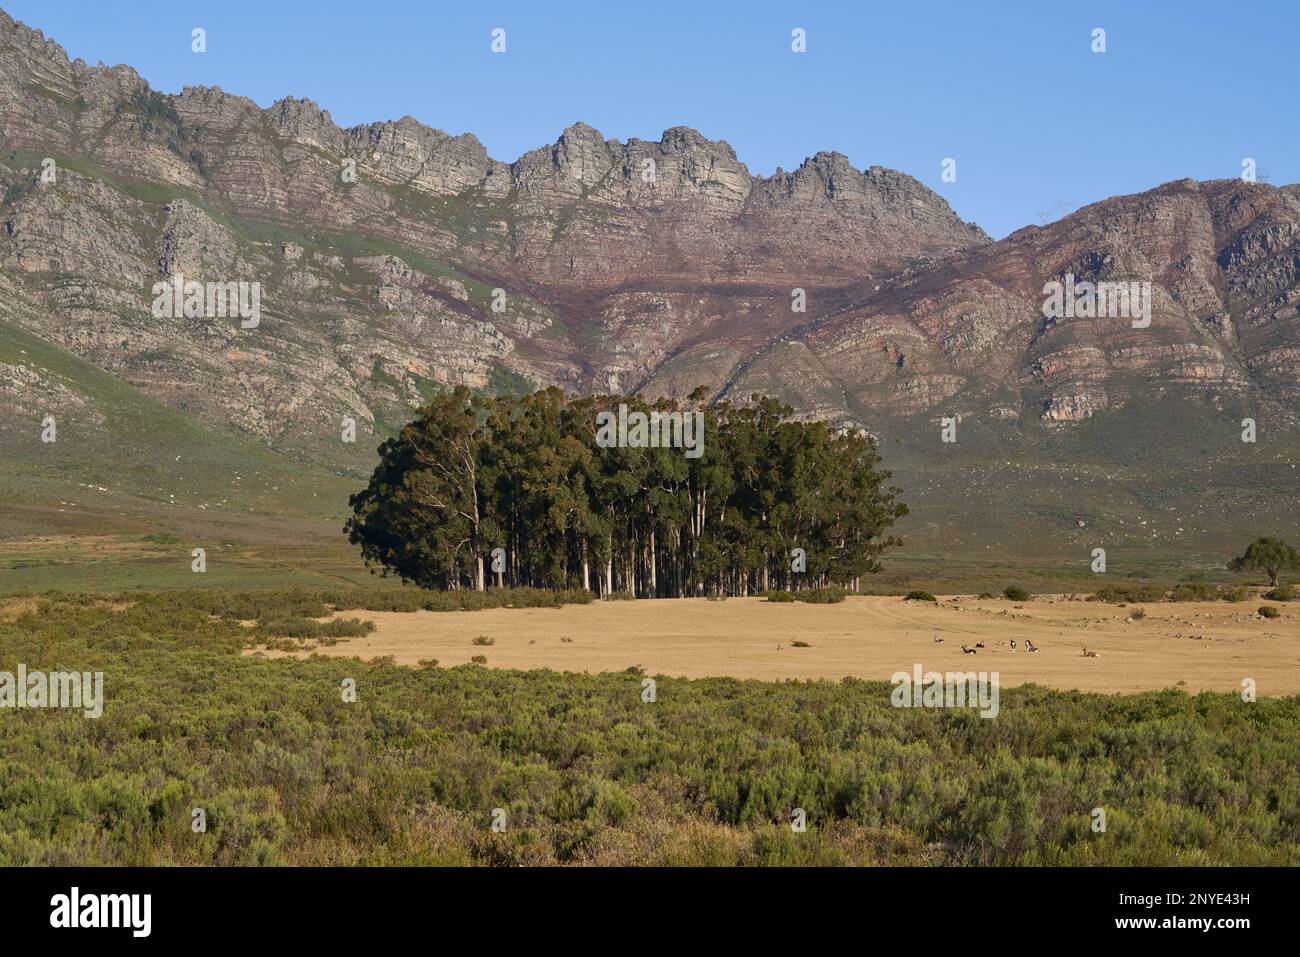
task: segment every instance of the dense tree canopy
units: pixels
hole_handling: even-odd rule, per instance
[[[1278,538],[1264,537],[1256,540],[1249,545],[1243,555],[1232,560],[1229,564],[1230,570],[1254,570],[1263,571],[1267,574],[1272,585],[1277,586],[1279,574],[1283,571],[1300,569],[1300,554],[1291,546]]]
[[[648,414],[681,411],[667,399],[654,403],[615,397],[570,397],[552,388],[521,398],[483,398],[460,388],[436,397],[396,436],[379,446],[380,462],[367,486],[349,500],[354,512],[345,528],[368,562],[425,587],[533,586],[664,597],[856,584],[858,576],[878,570],[881,552],[899,541],[884,534],[906,510],[880,470],[874,441],[862,434],[791,419],[792,410],[768,398],[741,405],[719,404],[703,412],[704,444],[697,458],[678,447],[604,447],[597,440],[598,414],[626,406]],[[498,548],[502,569],[492,571],[492,553]]]

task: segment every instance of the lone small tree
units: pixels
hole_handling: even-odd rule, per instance
[[[1300,569],[1300,552],[1279,538],[1263,537],[1257,539],[1248,546],[1244,554],[1232,560],[1227,567],[1231,570],[1261,570],[1269,576],[1270,585],[1277,586],[1279,572]]]

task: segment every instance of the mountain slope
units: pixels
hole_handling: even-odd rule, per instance
[[[744,401],[753,391],[777,395],[802,412],[873,430],[914,511],[902,534],[926,553],[1078,562],[1100,540],[1212,553],[1250,532],[1298,527],[1294,481],[1300,404],[1300,187],[1186,180],[1092,205],[1052,225],[1025,228],[996,244],[911,176],[878,167],[858,171],[839,153],[816,153],[794,171],[754,177],[727,144],[682,127],[622,144],[579,122],[509,165],[492,158],[473,135],[452,136],[408,118],[342,129],[311,100],[287,97],[267,109],[216,88],[186,87],[178,96],[154,92],[130,67],[90,67],[0,11],[0,334],[5,465],[51,497],[59,472],[34,444],[42,416],[93,423],[80,447],[60,446],[67,478],[99,487],[122,468],[122,495],[219,507],[339,516],[347,482],[372,466],[374,445],[434,391],[458,384],[502,392],[555,384],[571,391],[686,395],[702,384],[710,396]],[[1044,285],[1065,279],[1151,283],[1151,325],[1136,329],[1127,318],[1044,318]],[[258,284],[259,319],[155,310],[155,284],[178,280]],[[232,507],[222,470],[260,464],[265,482]],[[192,484],[164,463],[204,443],[213,448]],[[941,418],[959,421],[956,443],[940,441]],[[1259,442],[1239,441],[1244,417],[1258,421]],[[310,490],[279,478],[297,468]],[[131,420],[109,409],[150,409]],[[113,441],[126,420],[133,439]]]

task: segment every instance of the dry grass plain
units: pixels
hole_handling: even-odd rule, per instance
[[[443,668],[468,663],[473,655],[485,655],[489,667],[586,672],[621,671],[638,664],[648,673],[686,677],[727,676],[768,680],[854,677],[884,680],[919,663],[925,671],[978,670],[999,672],[1004,687],[1031,682],[1055,688],[1120,693],[1176,687],[1188,691],[1239,691],[1244,677],[1255,679],[1259,695],[1282,696],[1300,694],[1300,611],[1281,604],[1279,619],[1260,619],[1254,611],[1262,602],[1147,603],[1145,619],[1128,620],[1132,609],[1062,596],[1040,596],[1025,604],[955,595],[933,604],[890,597],[854,596],[839,604],[770,603],[757,598],[710,601],[703,599],[598,602],[555,609],[496,609],[468,612],[341,612],[375,622],[372,634],[298,652],[259,651],[270,656],[319,654],[370,659],[389,656],[404,666],[435,658]],[[961,645],[985,645],[974,655],[962,654]],[[1042,649],[1034,655],[1023,650],[1026,638]],[[1083,657],[1085,644],[1100,657]]]

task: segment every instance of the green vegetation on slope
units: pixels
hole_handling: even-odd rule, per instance
[[[56,442],[41,441],[41,410],[29,420],[0,420],[0,437],[5,449],[5,491],[22,500],[71,494],[82,485],[169,505],[196,505],[304,516],[338,513],[347,495],[345,478],[309,469],[248,438],[207,428],[180,410],[148,396],[109,373],[59,347],[5,323],[0,323],[0,361],[36,369],[46,387],[62,388],[82,400],[56,410]]]

